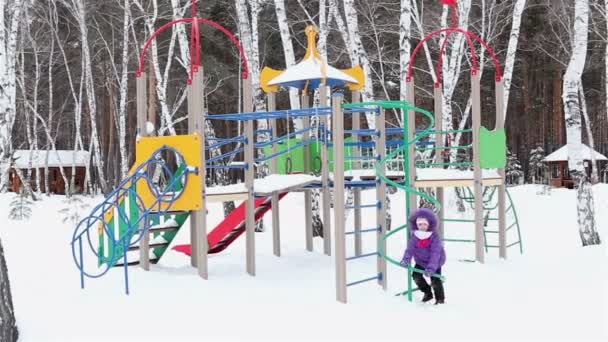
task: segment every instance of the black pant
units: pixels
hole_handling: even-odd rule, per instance
[[[436,300],[445,300],[444,290],[441,279],[435,277],[431,277],[431,285],[430,287],[428,283],[424,278],[422,273],[416,272],[412,272],[412,277],[418,288],[425,294],[431,293],[431,286]],[[426,269],[416,263],[415,268],[423,271]],[[441,274],[441,267],[436,272],[437,274]]]

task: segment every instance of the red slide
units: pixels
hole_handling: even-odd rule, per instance
[[[209,246],[208,253],[212,254],[220,252],[226,248],[242,234],[245,230],[246,200],[240,206],[235,209],[220,223],[208,234],[208,240]],[[263,217],[266,212],[271,208],[271,197],[254,199],[255,217],[256,222]],[[192,252],[190,243],[173,247],[172,249],[190,256]],[[288,193],[280,193],[279,200],[283,198]]]

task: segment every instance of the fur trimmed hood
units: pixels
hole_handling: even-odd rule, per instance
[[[429,231],[436,232],[438,224],[438,218],[436,214],[430,209],[426,208],[420,208],[409,217],[408,222],[410,231],[414,231],[417,230],[416,220],[420,217],[427,219],[429,223]]]

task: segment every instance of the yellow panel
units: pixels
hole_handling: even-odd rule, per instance
[[[279,90],[279,86],[278,85],[270,86],[268,84],[270,81],[277,77],[285,71],[280,70],[276,70],[268,67],[264,67],[260,75],[260,82],[262,88],[265,93],[274,93],[278,91]]]
[[[167,136],[157,137],[143,137],[137,142],[136,151],[136,160],[135,165],[139,166],[150,158],[156,150],[164,146],[172,148],[179,152],[183,157],[187,165],[191,167],[196,167],[201,171],[201,142],[198,134],[190,135]],[[175,200],[171,206],[171,211],[188,211],[199,210],[202,206],[202,179],[200,171],[198,174],[188,173],[186,186],[183,190],[180,197]],[[138,194],[142,199],[146,208],[150,208],[156,200],[145,179],[140,179],[136,185]],[[167,209],[167,203],[162,203],[161,208]]]
[[[365,79],[364,72],[360,65],[358,65],[354,67],[349,69],[343,69],[339,70],[356,79],[359,83],[348,83],[348,86],[350,90],[362,90],[365,84]]]

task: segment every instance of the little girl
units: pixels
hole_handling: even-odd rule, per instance
[[[427,302],[433,299],[433,291],[436,299],[435,304],[444,304],[445,297],[442,280],[436,277],[432,277],[433,274],[441,275],[441,268],[445,262],[446,256],[441,238],[436,230],[438,225],[438,218],[432,210],[425,208],[420,208],[411,216],[408,221],[410,229],[412,233],[403,257],[400,264],[405,267],[409,266],[413,257],[415,264],[415,268],[424,271],[424,276],[431,277],[431,287],[424,278],[422,273],[416,272],[412,272],[412,278],[424,295],[421,302]]]

